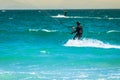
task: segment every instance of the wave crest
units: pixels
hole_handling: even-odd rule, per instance
[[[43,29],[40,31],[51,32],[56,32],[58,30],[53,30]]]
[[[53,18],[75,18],[88,19],[102,19],[115,20],[119,20],[120,18],[107,17],[99,17],[95,16],[97,17],[87,16],[66,16],[59,14],[56,16],[50,16]]]
[[[120,31],[114,30],[111,30],[107,31],[107,33],[119,33]]]
[[[43,29],[30,29],[27,31],[32,32],[36,32],[40,31],[47,32],[57,32],[57,30],[53,30]]]
[[[59,14],[56,16],[50,16],[53,18],[69,18],[69,17]]]

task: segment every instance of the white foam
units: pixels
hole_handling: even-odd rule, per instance
[[[49,32],[56,32],[58,30],[54,30],[42,29],[42,31]]]
[[[115,20],[113,19],[118,20],[120,19],[120,18],[114,18],[110,17],[107,19],[111,20]]]
[[[30,32],[37,32],[41,29],[29,29]]]
[[[84,16],[66,16],[59,14],[56,16],[50,16],[53,18],[75,18],[88,19],[102,19],[115,20],[113,19],[117,20],[115,19],[119,20],[120,18],[118,18],[120,17],[116,18],[105,16],[104,18],[102,17],[96,17]]]
[[[81,16],[76,16],[76,18],[83,18],[94,19],[103,19],[100,17],[90,17],[86,16],[80,17]]]
[[[54,30],[42,29],[30,29],[27,31],[32,32],[36,32],[40,31],[47,32],[56,32],[58,30]]]
[[[42,50],[39,52],[44,54],[48,52],[47,51],[43,50]]]
[[[52,16],[50,17],[57,18],[66,18],[68,17],[60,14],[56,15],[58,16]]]
[[[11,20],[14,18],[10,17],[8,18]]]
[[[81,18],[85,19],[83,18],[94,19],[103,19],[100,17],[94,17],[82,16],[66,16],[59,14],[56,16],[50,16],[53,18]]]
[[[104,48],[115,48],[120,49],[120,46],[118,45],[112,45],[108,43],[105,43],[99,40],[93,39],[87,39],[77,40],[73,40],[71,39],[67,41],[64,45],[64,46],[68,46],[71,47],[69,46],[74,47],[91,47]]]
[[[107,32],[107,33],[118,32],[120,32],[120,31],[114,30],[110,30],[108,31]]]

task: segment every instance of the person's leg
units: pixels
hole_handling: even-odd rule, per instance
[[[79,34],[78,37],[78,41],[82,36],[82,34]]]
[[[81,35],[78,35],[78,41],[80,39]]]
[[[73,38],[73,40],[75,40],[77,36],[77,33]]]

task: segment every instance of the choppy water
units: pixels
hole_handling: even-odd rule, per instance
[[[119,80],[120,78],[120,22],[120,10],[67,10],[68,13],[67,16],[63,16],[64,12],[63,10],[1,10],[0,13],[0,80]],[[73,26],[76,26],[76,21],[80,21],[84,32],[82,37],[81,40],[72,40],[73,35],[70,34],[71,31]]]

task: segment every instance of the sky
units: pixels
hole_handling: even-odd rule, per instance
[[[120,9],[120,0],[0,0],[0,9]]]

